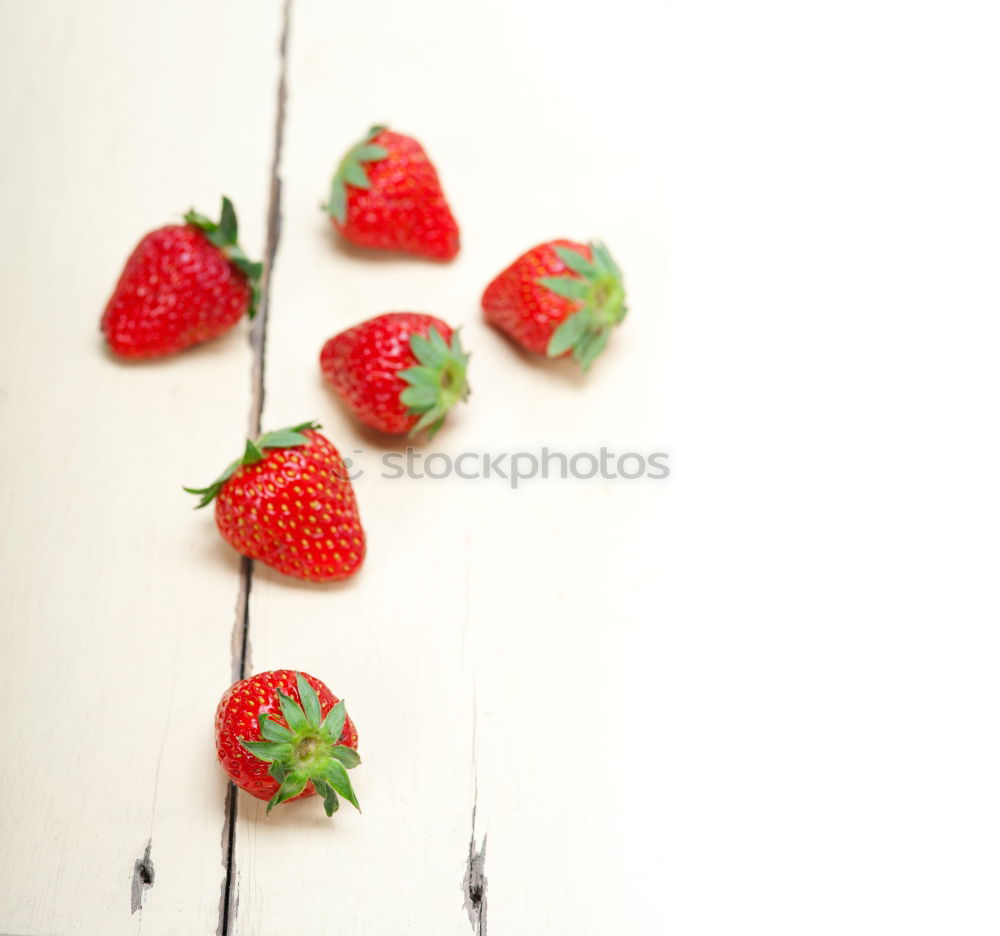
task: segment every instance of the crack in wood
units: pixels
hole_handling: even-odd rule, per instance
[[[150,857],[151,849],[151,838],[146,843],[144,854],[135,861],[131,887],[131,914],[141,910],[144,891],[153,885],[155,878],[155,870]]]
[[[246,677],[250,658],[249,627],[249,604],[253,573],[253,561],[246,557],[241,557],[239,585],[233,631],[231,641],[231,678],[234,683]]]
[[[464,903],[475,936],[486,936],[487,932],[486,914],[487,910],[487,879],[485,873],[485,863],[487,840],[487,834],[483,835],[482,843],[477,851],[476,844],[476,820],[478,800],[478,783],[476,783],[472,813],[472,828],[465,874],[463,881]]]
[[[269,315],[271,283],[281,230],[281,198],[282,184],[279,172],[283,145],[287,92],[287,58],[292,6],[292,0],[285,0],[282,10],[281,30],[278,49],[279,59],[279,74],[265,246],[260,302],[250,336],[253,359],[251,379],[251,402],[248,421],[248,435],[252,438],[260,435],[264,398],[264,378],[267,325]],[[222,840],[224,875],[220,905],[218,936],[229,936],[238,908],[238,877],[235,865],[235,841],[238,807],[237,788],[230,782],[227,792]],[[232,643],[232,671],[234,683],[246,677],[250,662],[249,621],[250,596],[253,579],[253,561],[245,557],[241,560],[240,583]]]
[[[282,220],[281,203],[282,182],[279,170],[282,156],[287,96],[287,62],[292,0],[285,0],[282,15],[282,30],[279,43],[279,70],[273,152],[272,156],[265,250],[259,309],[250,336],[251,345],[254,351],[252,381],[252,399],[249,423],[249,436],[254,437],[260,434],[264,397],[264,372],[268,314],[270,306],[271,284],[280,237]]]
[[[234,869],[233,864],[235,849],[236,805],[237,789],[231,781],[228,785],[225,806],[225,819],[222,835],[223,864],[225,871],[220,897],[218,936],[225,936],[229,933],[230,921],[235,915],[238,904],[238,892],[234,882]]]

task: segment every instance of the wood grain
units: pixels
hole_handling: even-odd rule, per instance
[[[239,559],[216,538],[209,513],[194,514],[180,485],[206,481],[239,450],[250,410],[252,357],[245,323],[217,341],[161,362],[127,366],[107,355],[97,329],[102,308],[131,248],[146,231],[178,219],[191,205],[215,213],[222,193],[232,196],[239,212],[244,247],[254,256],[263,250],[268,200],[279,11],[266,2],[140,4],[105,0],[84,4],[49,2],[4,6],[0,14],[0,123],[5,141],[0,186],[0,251],[4,260],[4,340],[0,344],[0,413],[7,442],[0,464],[0,511],[5,520],[0,556],[5,581],[0,639],[6,674],[0,685],[6,751],[0,781],[0,932],[22,934],[215,933],[225,872],[223,832],[226,785],[213,757],[212,716],[218,697],[230,682],[232,637],[239,586]]]

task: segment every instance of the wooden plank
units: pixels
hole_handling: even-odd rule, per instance
[[[428,310],[462,326],[472,357],[472,401],[427,448],[453,457],[462,452],[579,452],[664,450],[666,411],[644,405],[662,390],[658,361],[666,334],[662,284],[664,241],[648,223],[665,197],[662,179],[654,173],[638,198],[621,196],[629,148],[664,152],[665,132],[646,91],[659,69],[641,4],[631,4],[608,19],[597,5],[539,5],[520,0],[493,11],[452,0],[413,5],[393,0],[366,7],[366,20],[391,23],[389,30],[356,29],[343,42],[343,9],[312,0],[297,0],[292,19],[285,140],[283,221],[267,346],[265,428],[319,417],[331,439],[366,472],[355,484],[370,545],[366,565],[355,581],[336,587],[305,586],[258,567],[251,596],[251,670],[306,667],[344,695],[359,727],[364,764],[354,773],[364,815],[342,810],[332,822],[310,801],[263,821],[263,807],[241,797],[236,846],[236,933],[247,934],[299,928],[321,933],[467,933],[482,920],[469,864],[485,838],[486,911],[497,932],[623,933],[622,921],[647,918],[659,896],[639,887],[663,868],[659,844],[648,833],[649,806],[614,797],[615,777],[594,776],[595,745],[615,744],[649,701],[626,664],[647,634],[649,613],[658,606],[659,547],[670,485],[663,482],[535,479],[514,492],[505,482],[383,478],[379,458],[401,446],[360,431],[321,383],[316,360],[324,339],[366,317],[389,310]],[[555,236],[604,237],[626,268],[633,315],[586,380],[566,366],[526,359],[480,321],[478,302],[485,283],[524,249]],[[462,254],[449,266],[360,254],[340,247],[318,207],[341,152],[376,120],[419,137],[435,160],[463,231]],[[564,58],[550,50],[565,47],[594,67],[580,84],[567,79]]]
[[[110,359],[98,334],[99,315],[126,258],[140,236],[193,206],[214,213],[223,191],[234,199],[240,215],[243,245],[253,255],[263,250],[268,200],[280,10],[270,2],[138,4],[115,0],[78,4],[50,1],[4,6],[0,18],[0,120],[5,150],[0,175],[0,249],[4,258],[4,339],[0,346],[0,412],[8,445],[0,466],[0,512],[4,517],[2,635],[5,675],[0,687],[6,748],[0,790],[0,932],[22,934],[215,933],[225,872],[223,845],[225,779],[213,761],[212,722],[216,700],[230,681],[231,641],[239,582],[239,560],[217,538],[209,513],[194,514],[180,484],[204,481],[240,447],[249,411],[252,357],[245,323],[222,339],[162,362],[128,366]]]

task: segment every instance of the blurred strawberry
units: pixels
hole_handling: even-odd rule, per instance
[[[450,260],[459,250],[458,227],[442,191],[436,170],[417,140],[376,125],[344,157],[332,181],[329,203],[324,206],[334,226],[348,241],[363,247],[400,251],[438,260]]]
[[[554,357],[570,354],[586,371],[605,347],[611,332],[626,316],[625,295],[621,271],[604,245],[597,241],[588,245],[561,239],[541,244],[525,253],[493,280],[485,290],[482,301],[485,318],[528,350]]]
[[[131,254],[104,312],[100,326],[114,353],[127,358],[149,358],[169,354],[229,331],[245,314],[252,318],[256,312],[262,263],[249,261],[237,242],[237,218],[230,199],[223,197],[219,223],[190,210],[185,216],[186,225],[170,225],[146,234]]]
[[[327,380],[362,423],[385,433],[415,435],[425,428],[432,437],[444,422],[450,409],[469,394],[466,372],[469,356],[463,352],[457,334],[442,320],[420,313],[399,312],[380,315],[334,336],[323,347],[320,358],[321,369]]]

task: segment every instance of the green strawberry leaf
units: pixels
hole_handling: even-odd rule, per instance
[[[596,241],[591,244],[592,253],[600,269],[611,276],[619,280],[622,278],[622,272],[605,245],[601,241]]]
[[[331,193],[327,204],[322,207],[342,225],[346,219],[347,201],[347,195],[343,180],[335,177],[331,187]]]
[[[263,460],[264,454],[260,446],[252,440],[248,439],[246,445],[242,461],[242,465],[249,465]]]
[[[201,497],[200,502],[196,505],[196,509],[202,508],[212,501],[219,493],[225,481],[229,479],[241,465],[241,460],[237,460],[229,465],[219,478],[210,485],[205,488],[199,489],[184,487],[183,490],[187,492]]]
[[[582,340],[586,334],[590,325],[590,312],[586,309],[582,309],[565,319],[552,335],[547,348],[547,356],[552,357],[557,357],[569,350]]]
[[[431,344],[441,355],[448,356],[450,348],[436,327],[432,326],[429,330],[428,335]]]
[[[574,357],[581,365],[582,369],[586,372],[606,346],[610,335],[610,330],[606,329],[599,331],[592,331],[586,337],[576,348],[574,352]]]
[[[217,227],[216,223],[206,216],[191,209],[183,216],[186,223],[191,224],[207,232],[213,230]]]
[[[400,394],[400,400],[411,409],[415,409],[423,412],[433,407],[438,398],[439,392],[437,386],[420,385],[407,387]]]
[[[248,278],[256,280],[262,276],[263,270],[263,263],[259,261],[255,262],[242,258],[231,257],[231,262],[239,268]]]
[[[359,162],[346,165],[343,177],[344,182],[358,188],[365,189],[370,188],[370,181],[365,171]]]
[[[589,294],[589,286],[585,281],[570,277],[561,276],[557,277],[538,277],[538,283],[561,297],[573,300],[585,300]]]
[[[355,151],[355,158],[361,163],[383,160],[389,156],[389,151],[384,147],[378,145],[366,144],[358,147]],[[380,133],[382,128],[378,128]]]
[[[331,760],[327,767],[327,771],[325,777],[326,783],[358,809],[360,808],[345,766],[337,760]]]
[[[276,760],[286,758],[291,751],[291,745],[287,742],[261,741],[249,741],[241,740],[240,745],[260,760],[271,763]]]
[[[337,742],[343,732],[346,719],[346,706],[342,699],[333,707],[327,715],[322,724],[322,732],[332,741]]]
[[[425,412],[410,431],[409,436],[412,437],[417,435],[426,428],[429,440],[440,430],[444,423],[445,415],[437,416],[435,410],[432,409]]]
[[[289,772],[282,761],[276,761],[271,764],[268,772],[280,785],[285,779]]]
[[[282,714],[292,732],[297,734],[302,732],[310,726],[303,710],[294,700],[279,689],[277,695]]]
[[[321,724],[322,718],[320,701],[315,690],[302,673],[296,673],[296,681],[303,711],[309,724],[317,727]]]
[[[321,780],[314,780],[314,786],[319,794],[324,798],[324,808],[328,817],[332,816],[339,808],[339,801],[335,791],[325,782]]]
[[[448,351],[447,347],[443,347],[418,334],[412,334],[410,340],[410,348],[417,360],[430,369],[438,369],[443,365],[447,357]],[[430,332],[436,335],[436,329],[431,328]]]
[[[357,752],[351,747],[344,745],[335,745],[330,752],[331,756],[335,758],[348,769],[352,769],[360,764],[361,759]]]
[[[300,446],[308,443],[308,437],[299,432],[290,429],[286,429],[268,433],[262,436],[258,439],[257,444],[260,449],[269,448],[283,448]]]
[[[302,792],[310,779],[303,775],[295,773],[289,773],[281,783],[279,789],[268,804],[265,811],[269,814],[274,807],[288,800]]]
[[[571,271],[587,278],[593,277],[596,273],[596,269],[584,255],[573,249],[562,246],[555,246],[553,249],[559,257]]]
[[[437,370],[429,366],[419,365],[397,372],[397,376],[409,383],[415,387],[429,387],[436,390],[438,386],[438,382],[439,374]]]
[[[294,737],[293,733],[289,728],[277,721],[270,714],[261,714],[259,718],[259,724],[262,737],[268,740],[278,742],[290,742]]]
[[[222,200],[222,207],[218,229],[222,237],[223,243],[227,245],[234,245],[237,243],[238,227],[237,219],[233,205],[229,198],[224,196]]]

